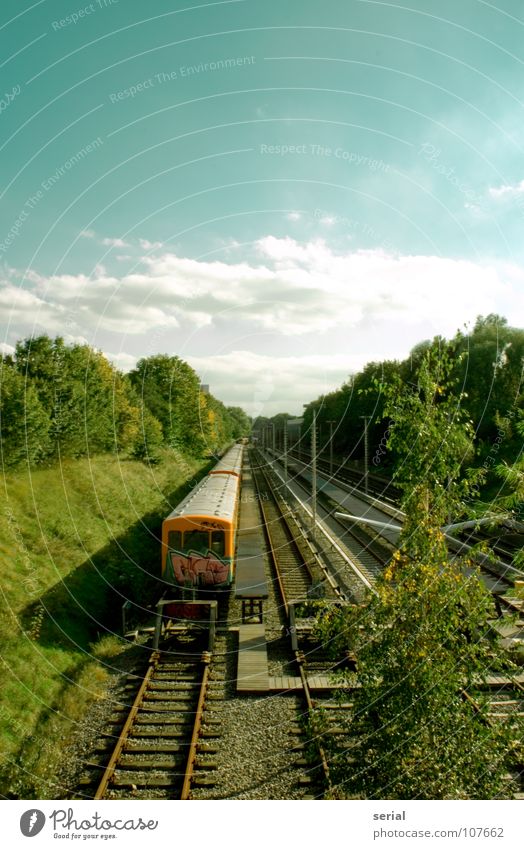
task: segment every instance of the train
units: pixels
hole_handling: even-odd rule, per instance
[[[236,539],[243,457],[243,444],[234,444],[207,474],[189,493],[162,522],[162,578],[165,583],[177,587],[184,599],[193,599],[202,591],[208,592],[228,589],[234,581]]]

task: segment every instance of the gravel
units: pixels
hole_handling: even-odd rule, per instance
[[[222,711],[223,720],[217,758],[220,764],[219,769],[215,772],[216,786],[211,788],[195,788],[191,796],[195,799],[304,799],[305,789],[299,785],[299,777],[308,775],[306,769],[294,765],[297,759],[303,757],[303,753],[292,750],[300,742],[296,733],[290,733],[296,725],[300,710],[300,698],[286,694],[263,697],[232,697],[225,702]]]

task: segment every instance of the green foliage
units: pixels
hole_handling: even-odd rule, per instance
[[[457,352],[464,355],[462,360],[458,362],[455,373],[467,395],[467,408],[477,427],[479,439],[489,443],[496,437],[497,430],[496,415],[506,416],[522,404],[522,370],[524,354],[524,330],[509,327],[506,320],[496,315],[490,315],[485,318],[478,318],[473,331],[469,334],[458,333],[455,340]]]
[[[129,376],[134,388],[144,404],[161,424],[166,443],[172,448],[189,451],[195,454],[202,453],[206,447],[206,438],[209,428],[207,417],[202,415],[202,408],[206,406],[205,397],[200,391],[200,381],[193,369],[178,357],[165,355],[155,355],[140,360]]]
[[[49,444],[50,418],[40,402],[35,388],[18,373],[13,365],[5,361],[0,361],[0,433],[1,461],[4,468],[16,466],[23,461],[30,463],[37,462],[46,455]]]
[[[131,456],[136,459],[143,460],[155,463],[159,461],[163,439],[162,427],[160,423],[147,408],[141,406],[140,411],[140,419],[138,431],[135,437],[131,451]]]
[[[511,420],[524,406],[522,375],[524,359],[524,330],[509,327],[505,319],[496,315],[478,318],[472,331],[457,332],[450,347],[441,337],[424,341],[415,346],[407,359],[401,362],[386,361],[369,363],[363,370],[350,377],[340,388],[311,402],[305,412],[303,432],[308,432],[315,411],[320,434],[319,446],[327,445],[329,430],[327,421],[334,421],[334,452],[362,461],[364,454],[363,425],[361,416],[371,416],[368,432],[371,459],[380,471],[388,470],[391,464],[389,455],[381,451],[377,455],[377,448],[384,445],[388,423],[384,408],[383,387],[398,376],[406,383],[418,384],[420,368],[429,349],[447,348],[452,363],[450,374],[461,397],[460,403],[465,415],[473,422],[480,466],[488,458],[487,468],[491,463],[495,447],[498,460],[503,459],[512,462],[522,449],[522,439],[508,427],[501,441],[498,420]]]
[[[524,517],[524,460],[520,451],[518,457],[513,463],[501,462],[495,468],[496,474],[503,482],[506,494],[499,498],[497,506],[512,512],[516,519],[522,521]],[[524,438],[524,412],[520,410],[514,428],[521,438]],[[521,568],[524,568],[524,550],[520,549],[515,556],[515,564]],[[507,421],[503,426],[508,427]]]
[[[385,428],[384,398],[380,390],[382,386],[393,380],[400,370],[400,364],[395,361],[386,361],[381,363],[374,362],[368,363],[362,371],[356,374],[338,390],[321,397],[307,407],[304,413],[303,433],[309,433],[312,424],[313,412],[317,416],[316,420],[319,433],[319,449],[327,448],[331,429],[328,422],[333,421],[333,450],[337,453],[345,454],[354,458],[362,458],[364,454],[363,425],[362,416],[371,417],[368,431],[370,447],[380,444]]]
[[[50,440],[49,452],[51,456],[76,457],[91,453],[99,453],[115,450],[122,442],[122,434],[118,426],[126,406],[125,385],[122,377],[102,354],[86,345],[66,345],[59,336],[53,341],[45,335],[20,342],[16,347],[16,368],[29,384],[33,386],[50,420],[49,436]]]
[[[44,335],[18,342],[14,357],[5,357],[0,362],[0,431],[3,466],[7,468],[26,460],[30,463],[113,452],[123,453],[148,462],[157,462],[163,445],[194,456],[220,450],[233,439],[249,431],[249,420],[240,408],[227,408],[218,400],[200,390],[199,378],[190,366],[177,357],[158,355],[141,360],[130,375],[122,375],[101,353],[85,345],[66,345],[60,336],[53,340]]]
[[[476,708],[464,693],[481,683],[488,668],[501,667],[498,650],[487,620],[492,612],[491,599],[474,570],[468,576],[450,563],[429,566],[397,555],[365,609],[347,607],[329,612],[320,620],[319,631],[322,639],[336,650],[349,648],[357,655],[359,688],[352,692],[354,711],[348,730],[354,745],[350,750],[331,750],[330,767],[332,780],[349,796],[360,794],[367,798],[477,799],[507,797],[513,790],[506,780],[508,747],[515,731],[508,726],[488,724],[486,704],[479,700]]]
[[[226,413],[229,421],[230,429],[230,435],[232,439],[236,439],[249,436],[251,429],[251,418],[246,414],[242,408],[234,406],[226,407]]]
[[[359,686],[354,695],[354,714],[349,731],[354,742],[349,765],[346,752],[332,752],[333,774],[349,795],[361,794],[369,798],[482,798],[505,797],[512,792],[505,779],[507,755],[513,728],[488,724],[485,704],[473,705],[465,694],[484,680],[489,671],[512,665],[504,660],[489,620],[494,614],[492,601],[471,561],[450,561],[441,527],[450,515],[455,516],[479,477],[464,470],[464,461],[472,457],[472,426],[461,406],[461,394],[453,395],[453,351],[437,343],[421,352],[417,384],[406,383],[398,376],[378,389],[384,398],[384,414],[393,419],[388,444],[397,458],[394,478],[402,491],[406,517],[397,550],[364,608],[331,608],[319,622],[320,637],[338,651],[349,649],[356,654]]]
[[[452,393],[456,381],[451,377],[455,364],[453,347],[439,343],[426,348],[420,361],[417,383],[405,382],[398,374],[386,384],[380,387],[384,402],[383,412],[391,419],[388,443],[396,462],[393,479],[403,495],[402,508],[406,514],[400,545],[410,556],[432,562],[439,562],[448,555],[440,529],[450,518],[457,519],[465,510],[464,502],[474,491],[483,475],[482,470],[469,470],[463,474],[464,463],[474,458],[473,425],[462,405],[463,395]]]

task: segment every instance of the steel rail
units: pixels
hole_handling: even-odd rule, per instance
[[[271,557],[275,569],[278,586],[284,605],[286,616],[289,616],[289,603],[296,599],[288,599],[284,585],[284,579],[279,565],[272,533],[270,529],[270,522],[264,505],[260,495],[260,489],[258,484],[257,475],[253,475],[256,491],[259,498],[259,505],[264,523],[264,527],[268,540]],[[271,483],[263,469],[258,470],[264,477],[273,495],[275,505],[280,514],[280,520],[289,531],[285,518],[276,499],[272,490]],[[306,570],[310,579],[312,579],[311,572],[304,560],[296,543],[293,538],[293,545],[298,555],[297,559],[301,561],[303,566]]]
[[[481,552],[474,551],[474,547],[446,532],[444,536],[452,552],[456,554],[471,553],[480,570],[493,577],[506,582],[510,587],[513,582],[507,573],[512,573],[516,579],[524,577],[524,573],[516,567],[493,558]],[[521,612],[519,605],[512,600],[493,593],[496,603],[515,613]],[[393,514],[397,521],[402,521],[404,517],[402,511],[395,509]],[[362,517],[360,521],[371,526],[381,524],[372,520]],[[391,523],[384,523],[391,528],[396,530],[396,526]],[[376,502],[374,506],[382,504],[376,499],[369,499]],[[382,505],[390,509],[389,505]],[[345,488],[343,482],[341,488]],[[357,518],[348,516],[347,518]]]
[[[195,721],[188,753],[188,757],[180,800],[188,800],[190,795],[191,783],[193,776],[198,744],[203,720],[203,712],[208,686],[210,670],[211,654],[205,651],[202,656],[202,660],[204,668],[198,701],[195,714]]]
[[[298,665],[308,712],[311,716],[314,710],[314,704],[311,695],[307,674],[304,668],[305,659],[302,652],[296,651],[296,660]],[[321,743],[315,741],[320,760],[328,788],[331,788],[330,770],[324,749]]]
[[[324,526],[323,522],[317,518],[316,523],[316,527],[323,535],[331,546],[336,550],[339,555],[357,576],[362,583],[376,596],[377,592],[370,581],[366,577],[359,568],[347,554],[339,545],[331,534],[327,530]],[[272,468],[274,473],[280,480],[292,496],[298,503],[308,516],[312,518],[312,512],[299,496],[294,493],[287,482],[283,479],[279,472],[273,466]]]
[[[122,729],[108,764],[101,779],[94,797],[95,800],[103,799],[109,783],[114,773],[126,742],[130,731],[150,682],[150,680],[155,671],[158,664],[159,656],[158,652],[152,655],[151,661],[124,725]]]

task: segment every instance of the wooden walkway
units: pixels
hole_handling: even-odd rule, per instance
[[[269,678],[269,690],[275,692],[283,692],[297,690],[302,690],[302,680],[300,676],[273,676]],[[344,685],[334,682],[331,676],[323,675],[316,675],[308,677],[308,682],[310,690],[321,691],[329,691],[344,688]]]
[[[486,676],[486,683],[488,687],[511,687],[515,681],[519,685],[524,685],[524,673],[518,673],[509,678],[502,673],[497,673]]]
[[[237,541],[235,592],[236,598],[242,600],[242,622],[257,620],[262,624],[263,618],[263,603],[268,597],[268,589],[266,580],[265,567],[266,556],[264,539],[261,528],[261,518],[252,476],[250,468],[244,468],[243,475]]]
[[[267,651],[267,646],[264,625],[260,624],[241,625],[238,629],[239,637],[237,677],[237,693],[267,693],[269,689],[269,681]]]

